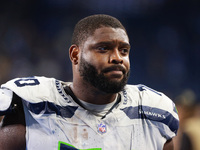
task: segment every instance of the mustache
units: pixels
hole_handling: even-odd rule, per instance
[[[119,65],[112,65],[114,66],[108,67],[103,69],[102,72],[105,73],[112,71],[122,71],[124,75],[126,72],[126,70],[123,66]]]

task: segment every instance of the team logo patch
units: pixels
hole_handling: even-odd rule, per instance
[[[106,125],[101,123],[101,124],[98,125],[98,132],[101,133],[106,133],[107,129],[106,130]]]

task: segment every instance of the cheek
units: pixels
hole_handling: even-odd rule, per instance
[[[105,57],[107,56],[103,57],[102,57],[98,59],[96,59],[92,62],[95,63],[92,65],[94,65],[96,69],[99,74],[103,72],[101,71],[106,68],[107,66],[108,68],[108,58]]]
[[[104,68],[106,65],[107,58],[105,57],[101,57],[94,55],[90,56],[92,55],[88,55],[86,56],[85,54],[84,59],[86,61],[96,69],[99,74],[103,68],[104,70]]]
[[[92,57],[88,58],[88,61],[91,61],[89,62],[97,67],[99,67],[103,66],[101,67],[105,66],[108,61],[108,57],[106,56],[93,55]]]
[[[102,68],[103,70],[107,64],[106,65],[106,61],[105,57],[100,59],[95,59],[93,62],[93,64],[96,68],[98,71],[99,72],[101,72]]]
[[[123,61],[125,66],[127,69],[130,69],[130,61],[128,56],[126,59],[125,57]]]

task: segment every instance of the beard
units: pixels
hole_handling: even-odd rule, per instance
[[[80,75],[84,80],[92,85],[96,88],[106,93],[117,93],[121,91],[127,83],[129,77],[130,71],[129,69],[127,73],[126,70],[118,65],[115,65],[111,67],[103,69],[99,74],[97,70],[92,64],[91,64],[88,62],[81,56],[80,69],[79,68]],[[111,80],[104,76],[104,73],[116,68],[116,67],[121,69],[120,70],[123,72],[123,78],[119,81],[115,81]]]

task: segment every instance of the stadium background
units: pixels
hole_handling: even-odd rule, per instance
[[[68,57],[68,49],[70,45],[71,37],[74,25],[79,19],[92,14],[103,13],[115,16],[124,24],[128,31],[132,47],[130,56],[131,62],[131,75],[129,83],[133,84],[137,84],[141,83],[157,90],[162,91],[175,101],[177,96],[186,90],[190,90],[195,95],[195,99],[199,100],[200,94],[200,16],[200,1],[196,0],[138,0],[83,0],[85,1],[75,0],[9,0],[0,2],[0,85],[11,78],[37,75],[41,75],[49,77],[54,77],[66,81],[72,80],[71,64]]]

